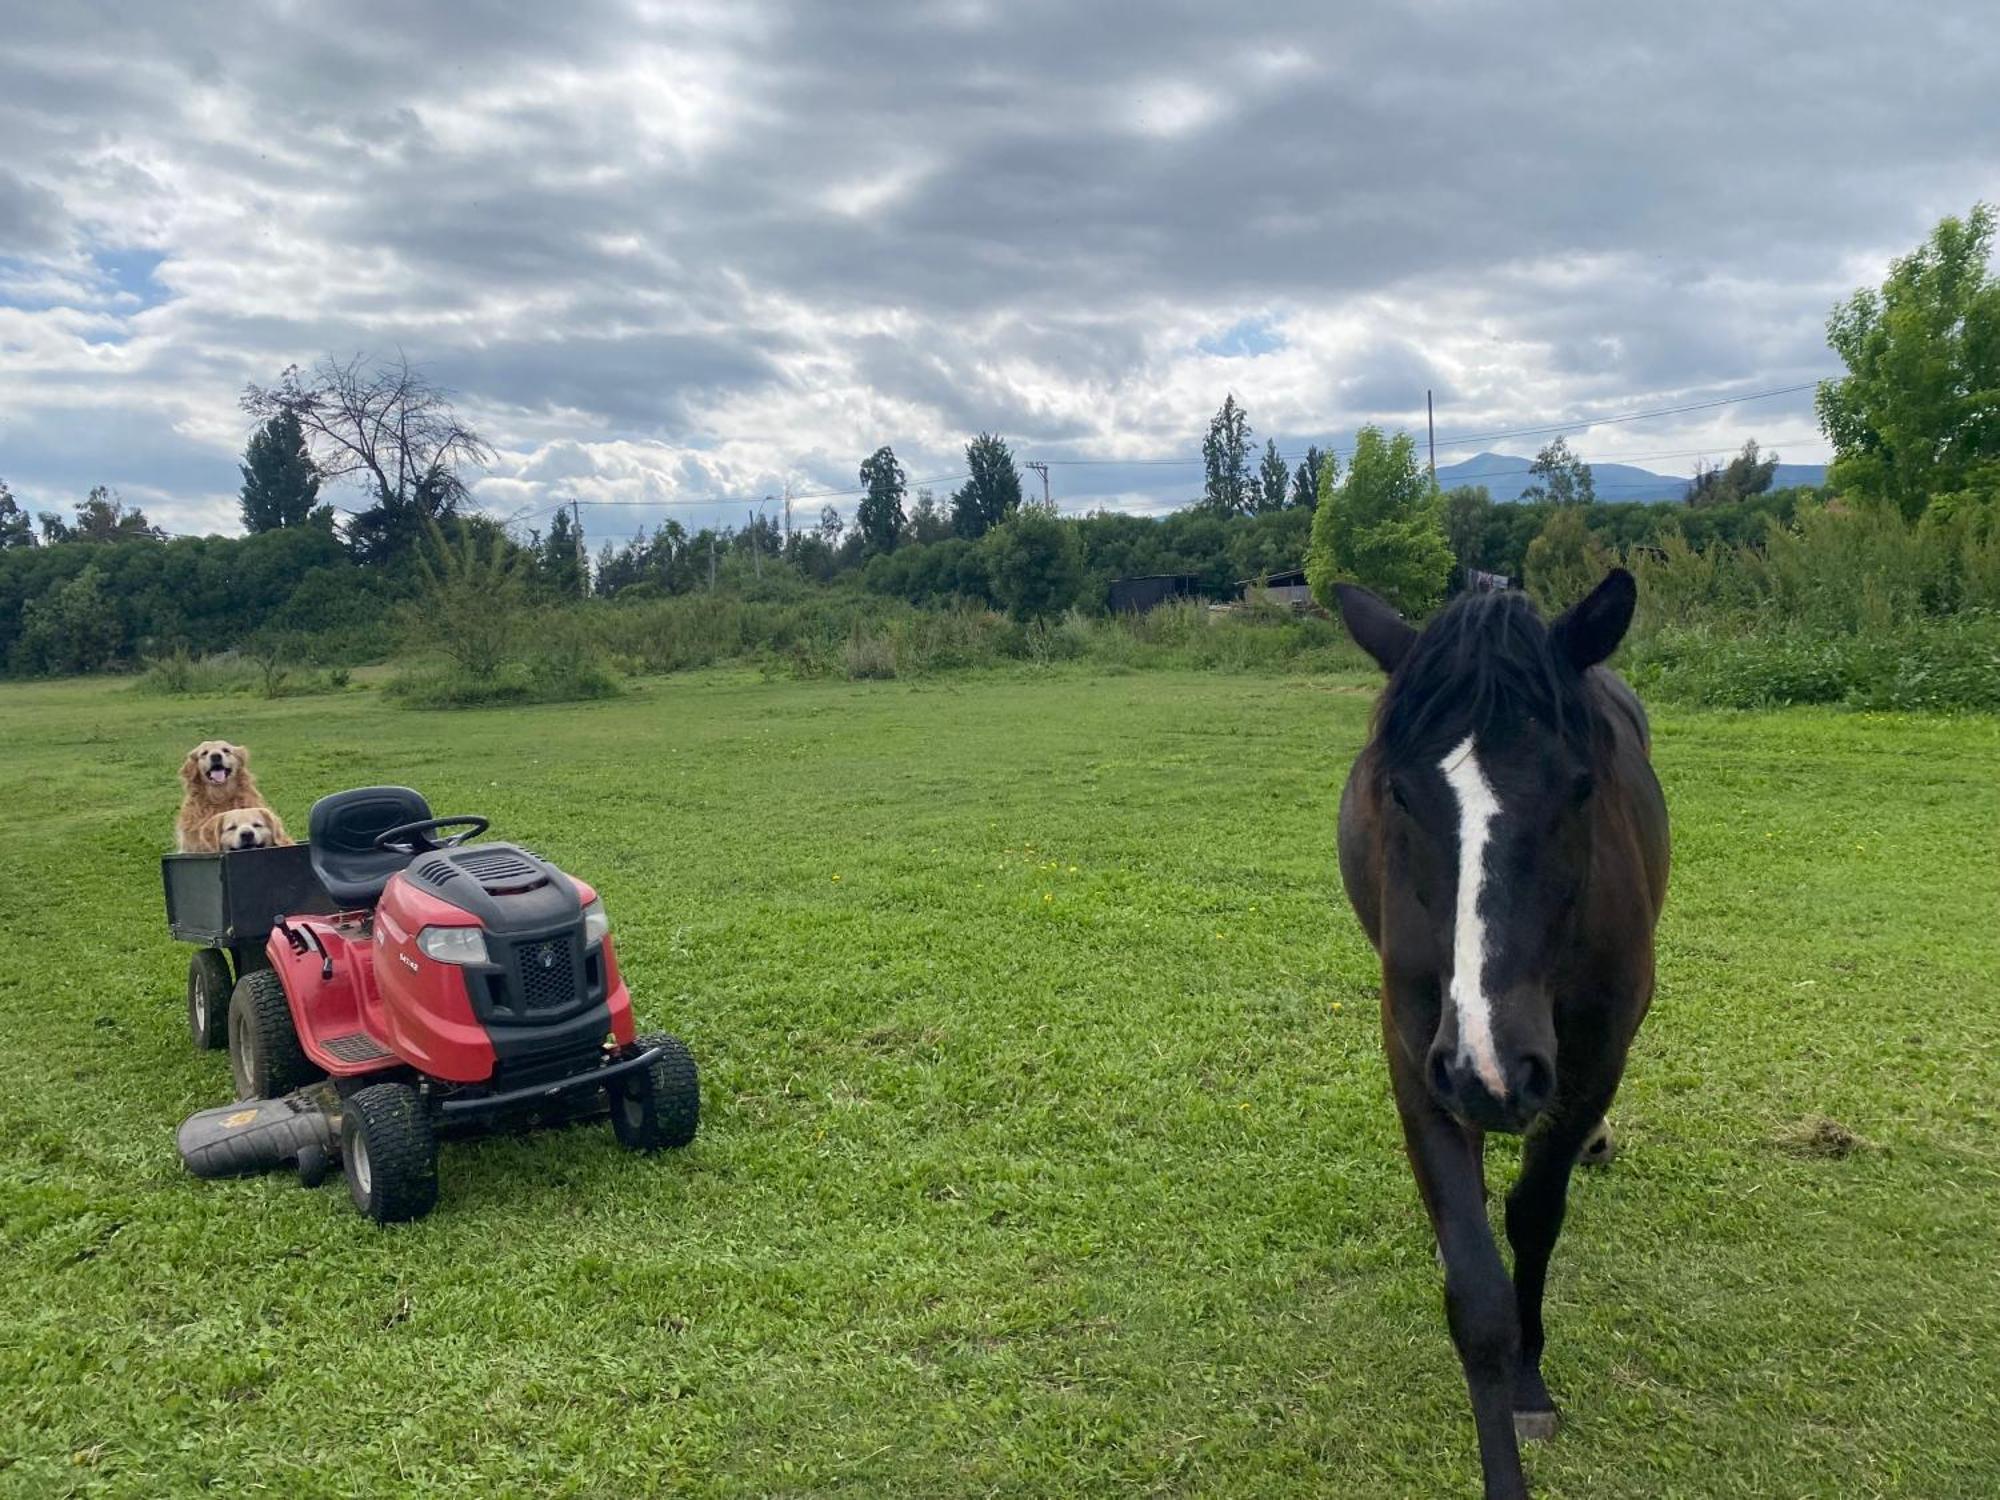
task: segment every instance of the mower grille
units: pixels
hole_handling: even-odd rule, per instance
[[[470,874],[491,894],[502,894],[533,889],[546,883],[546,877],[538,867],[508,849],[475,849],[456,854],[453,861],[458,868]]]
[[[574,935],[562,934],[554,937],[524,942],[515,949],[525,1008],[531,1012],[568,1008],[582,998]]]
[[[442,858],[434,858],[415,868],[414,873],[418,878],[436,887],[442,887],[457,876],[459,871],[450,861]]]

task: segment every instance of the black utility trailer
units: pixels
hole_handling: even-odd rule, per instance
[[[222,854],[197,853],[164,855],[161,862],[168,926],[175,940],[199,945],[188,966],[187,999],[190,1035],[197,1049],[220,1049],[227,1045],[228,1010],[233,985],[244,973],[268,967],[263,948],[276,919],[291,914],[332,913],[336,908],[313,872],[307,844],[237,850]]]

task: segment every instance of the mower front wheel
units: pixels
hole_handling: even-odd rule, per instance
[[[204,1051],[219,1049],[227,1045],[229,1012],[231,1000],[231,979],[228,960],[222,949],[202,948],[195,951],[190,958],[187,982],[187,1012],[190,1035],[195,1049]]]
[[[684,1043],[669,1035],[655,1034],[638,1036],[635,1045],[640,1052],[656,1046],[663,1050],[648,1067],[614,1080],[607,1086],[614,1133],[620,1144],[631,1150],[644,1151],[684,1147],[694,1139],[699,1121],[699,1085],[695,1061]]]
[[[341,1152],[350,1195],[358,1210],[378,1224],[415,1220],[429,1213],[438,1199],[436,1144],[431,1120],[417,1091],[404,1083],[372,1084],[346,1097],[343,1108]]]
[[[305,1055],[296,1032],[283,986],[276,972],[266,969],[248,972],[237,982],[228,1009],[228,1043],[238,1099],[279,1098],[323,1076]]]

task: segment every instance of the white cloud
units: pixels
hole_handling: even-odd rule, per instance
[[[498,512],[545,510],[560,497],[654,503],[698,525],[781,488],[848,489],[865,454],[889,441],[914,476],[952,474],[973,431],[1001,430],[1025,456],[1193,458],[1208,413],[1232,389],[1285,449],[1346,441],[1361,420],[1421,425],[1425,388],[1437,391],[1441,433],[1484,432],[1806,380],[1829,367],[1821,330],[1830,304],[1991,185],[2000,132],[1971,4],[1927,7],[1886,28],[1862,5],[1695,6],[1669,36],[1641,14],[1607,11],[1582,30],[1553,2],[1507,8],[1161,7],[1140,25],[1118,8],[947,0],[920,9],[620,0],[488,0],[475,27],[456,5],[277,6],[262,20],[166,0],[127,11],[115,49],[86,7],[18,7],[0,73],[0,474],[33,505],[68,503],[103,481],[188,526],[233,524],[242,385],[327,353],[401,350],[456,390],[501,455],[475,492]],[[1593,430],[1579,448],[1605,458],[1811,430],[1804,397]],[[1067,501],[1156,507],[1192,493],[1194,469],[1062,469]],[[586,517],[595,536],[664,515],[633,504]]]

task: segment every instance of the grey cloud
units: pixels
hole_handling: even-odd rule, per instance
[[[59,196],[47,189],[27,181],[0,166],[0,254],[23,256],[50,254],[62,249],[66,240],[66,222]]]
[[[1825,368],[1820,323],[1853,276],[1992,189],[2000,148],[1987,8],[1970,0],[1887,15],[1868,3],[1689,4],[1675,14],[1542,3],[1503,8],[1168,5],[1146,11],[1045,2],[878,7],[789,0],[699,8],[530,0],[273,8],[245,48],[238,14],[187,4],[19,6],[0,71],[0,254],[57,256],[77,224],[102,243],[145,235],[180,298],[132,320],[163,342],[120,376],[81,361],[0,385],[0,404],[55,404],[113,381],[136,414],[195,384],[228,403],[240,382],[322,353],[399,346],[461,391],[512,451],[543,450],[521,483],[559,484],[551,443],[640,438],[660,446],[659,485],[691,489],[759,475],[844,486],[865,451],[891,440],[914,474],[950,471],[964,433],[995,427],[1038,452],[1189,451],[1221,388],[1188,401],[1195,347],[1170,348],[1161,327],[1269,316],[1289,349],[1239,369],[1258,429],[1289,439],[1253,394],[1268,383],[1293,404],[1282,426],[1341,442],[1356,422],[1457,393],[1443,341],[1475,348],[1481,423],[1527,425],[1565,411]],[[1181,496],[1184,475],[1105,474],[1101,492]],[[754,429],[786,450],[746,452],[716,412],[757,412]],[[1336,349],[1305,346],[1285,322],[1363,329]],[[875,428],[887,410],[948,441]],[[299,295],[273,299],[251,275],[268,268]]]

